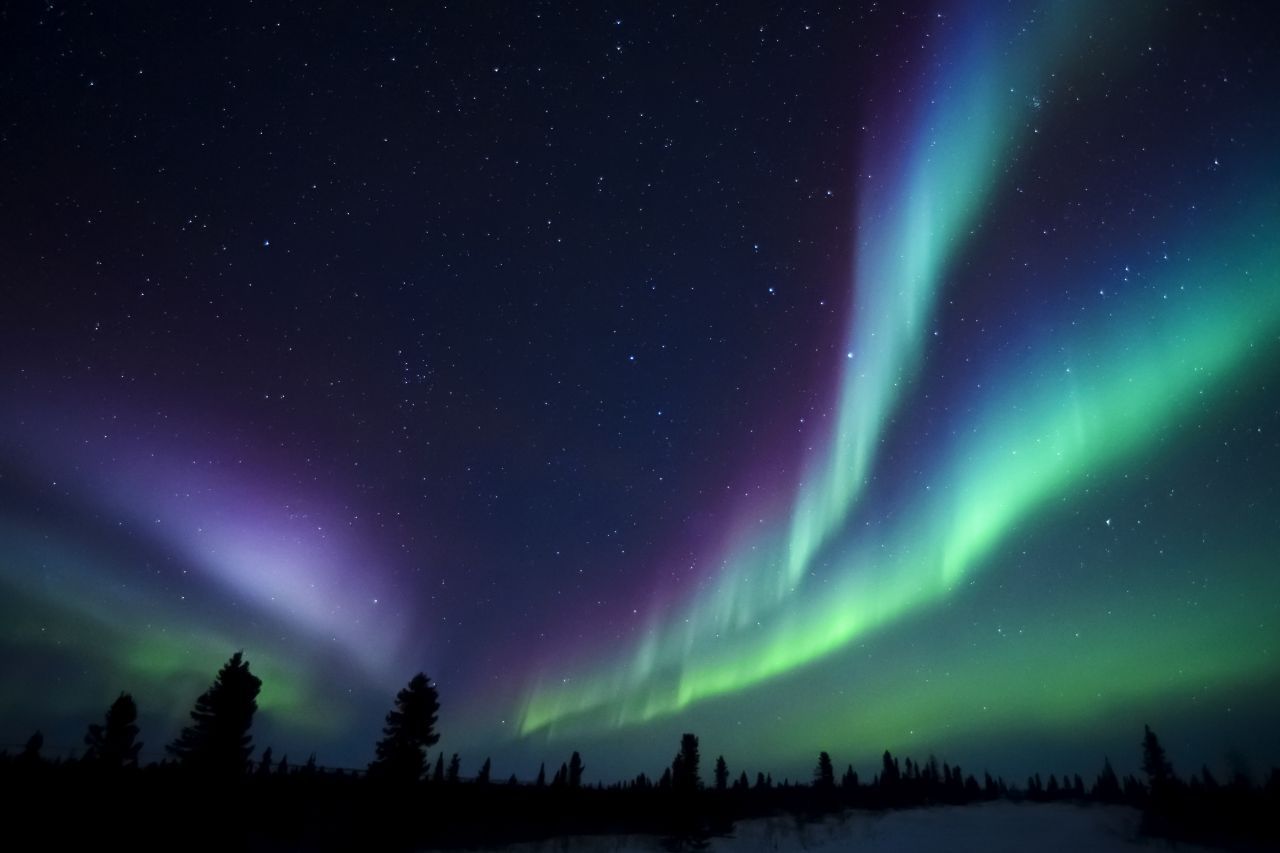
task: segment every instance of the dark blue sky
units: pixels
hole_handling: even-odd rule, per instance
[[[1055,4],[581,7],[533,3],[330,7],[19,5],[2,13],[0,79],[0,336],[0,542],[5,544],[2,739],[20,743],[36,724],[67,749],[122,688],[136,693],[149,749],[159,750],[216,666],[239,647],[267,682],[258,739],[347,766],[365,762],[393,692],[421,668],[442,685],[444,748],[489,753],[521,774],[582,742],[605,777],[650,771],[694,725],[715,750],[748,752],[730,765],[808,767],[811,751],[952,750],[1016,773],[1076,755],[1081,729],[1101,745],[1127,743],[1154,709],[1167,708],[1175,760],[1220,762],[1230,749],[1275,753],[1276,742],[1251,721],[1238,745],[1216,735],[1228,712],[1256,722],[1275,712],[1275,564],[1280,508],[1268,473],[1277,470],[1274,293],[1276,26],[1266,7],[1199,3],[1125,10]],[[895,580],[934,572],[929,541],[954,558],[951,497],[974,542],[979,519],[1016,507],[945,593],[917,593],[890,619],[803,652],[834,618],[820,603],[849,596],[847,614],[890,611]],[[991,464],[1020,424],[1097,423],[1068,475]],[[1101,613],[1091,650],[1105,676],[1141,684],[1090,710],[1084,698],[1099,685],[1068,670],[1042,693],[1018,692],[1030,673],[1060,672],[1083,612]],[[1201,641],[1266,652],[1246,665],[1188,661],[1177,641],[1132,652],[1150,616]],[[1018,657],[989,647],[1015,611],[1042,630]],[[985,688],[1020,722],[1007,742],[973,708]],[[822,531],[795,584],[783,583],[797,528]],[[918,702],[955,701],[954,720],[890,725]],[[841,418],[867,425],[867,471],[855,476]],[[1152,423],[1132,427],[1116,387],[1140,385]],[[976,672],[991,659],[992,683],[946,692],[940,671]],[[1062,367],[1085,376],[1061,396],[1042,391]],[[725,589],[777,584],[777,601]],[[1180,384],[1183,370],[1208,370],[1203,387]],[[848,500],[823,481],[860,479]],[[1178,351],[1222,355],[1183,366]]]

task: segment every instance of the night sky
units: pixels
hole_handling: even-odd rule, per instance
[[[396,690],[422,669],[440,685],[442,749],[525,778],[581,749],[590,781],[660,773],[687,730],[738,770],[807,777],[820,748],[864,771],[884,748],[1008,774],[1136,768],[1143,723],[1160,732],[1177,769],[1262,770],[1280,757],[1280,284],[1280,29],[1265,2],[845,4],[841,6],[642,4],[6,4],[0,18],[0,740],[11,749],[39,726],[50,754],[68,755],[122,689],[139,701],[145,759],[158,759],[216,669],[240,648],[263,680],[256,744],[332,766],[364,767]]]

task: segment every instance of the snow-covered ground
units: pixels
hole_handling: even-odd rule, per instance
[[[763,853],[767,851],[808,851],[812,853],[887,853],[891,851],[924,851],[942,853],[1123,853],[1172,849],[1168,843],[1139,837],[1140,814],[1131,808],[1056,804],[1022,804],[998,802],[978,805],[906,810],[883,813],[851,812],[819,822],[803,822],[787,817],[747,820],[736,824],[732,837],[710,839],[706,849],[715,853]],[[648,853],[665,850],[661,839],[645,836],[565,837],[503,848],[510,853]],[[1178,853],[1193,853],[1211,848],[1178,844]]]

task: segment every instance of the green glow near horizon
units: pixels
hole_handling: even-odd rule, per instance
[[[782,674],[834,652],[853,640],[947,597],[1021,521],[1070,484],[1104,475],[1109,465],[1158,441],[1175,428],[1178,414],[1213,397],[1216,386],[1249,365],[1266,366],[1280,332],[1280,250],[1274,222],[1233,229],[1241,238],[1216,243],[1222,256],[1178,272],[1153,290],[1177,293],[1171,301],[1152,295],[1077,344],[1082,364],[1068,364],[1057,351],[1020,371],[977,408],[981,415],[960,433],[977,440],[957,444],[938,481],[947,485],[916,504],[908,518],[883,537],[847,545],[833,561],[837,565],[821,594],[797,597],[769,617],[726,635],[722,628],[690,645],[688,629],[649,643],[632,667],[613,667],[608,674],[535,693],[527,704],[522,730],[530,732],[564,722],[587,725],[619,725],[645,722]],[[1233,269],[1231,257],[1249,259]]]
[[[133,693],[143,714],[156,714],[172,721],[173,732],[147,734],[154,747],[176,734],[198,695],[211,684],[218,670],[236,649],[245,649],[252,670],[264,681],[257,705],[265,715],[288,719],[290,727],[331,734],[340,731],[350,714],[323,695],[304,667],[272,650],[272,643],[255,631],[225,631],[215,625],[184,623],[162,608],[155,592],[122,583],[104,584],[89,581],[113,570],[112,557],[88,551],[66,536],[39,537],[28,527],[0,523],[0,542],[5,546],[6,576],[19,581],[6,607],[9,640],[28,650],[41,668],[49,657],[69,656],[94,662],[82,671],[101,685],[103,710],[120,690]],[[83,683],[74,694],[64,696],[51,684],[41,693],[0,695],[5,708],[30,699],[34,708],[51,708],[69,713],[84,709]],[[78,597],[65,596],[66,587],[91,586],[106,595]]]
[[[1070,36],[1093,36],[1072,23],[1085,19],[1082,7],[1055,6],[1057,15],[1020,30],[1004,51],[985,22],[947,72],[960,86],[943,85],[917,123],[899,180],[869,185],[861,194],[854,302],[847,359],[842,359],[835,424],[829,445],[812,461],[788,519],[742,537],[727,549],[723,569],[707,590],[655,623],[633,650],[572,674],[555,673],[526,694],[520,732],[612,727],[648,722],[796,670],[950,596],[961,581],[992,556],[1015,528],[1075,483],[1104,476],[1108,464],[1155,447],[1178,429],[1181,412],[1214,396],[1215,384],[1265,364],[1280,329],[1280,280],[1275,201],[1258,211],[1240,207],[1215,235],[1188,235],[1198,257],[1154,271],[1149,290],[1128,295],[1112,316],[1089,318],[1051,341],[1062,349],[1041,353],[991,379],[932,477],[937,489],[923,496],[891,528],[854,537],[853,523],[884,432],[924,357],[928,321],[946,270],[975,227],[1019,139],[1031,97]]]
[[[637,681],[653,677],[660,662],[668,667],[701,643],[700,633],[745,629],[795,596],[816,556],[847,521],[866,480],[876,444],[908,381],[918,368],[926,337],[923,326],[931,314],[944,269],[991,192],[1008,151],[1020,136],[1015,126],[1032,109],[1031,98],[1047,71],[1047,63],[1078,28],[1079,9],[1056,3],[1039,27],[1013,35],[1011,20],[971,20],[964,49],[943,57],[925,93],[916,94],[926,102],[908,130],[902,167],[895,175],[896,141],[890,138],[864,154],[886,178],[867,179],[859,185],[858,238],[854,278],[857,285],[849,326],[848,357],[841,362],[835,424],[827,448],[808,461],[806,481],[799,486],[785,538],[772,528],[762,540],[741,542],[727,557],[717,585],[668,628],[658,625],[621,673],[608,676],[594,698],[581,697],[570,706],[591,706],[637,687]],[[542,691],[535,691],[525,711],[523,731],[540,728],[547,715]],[[680,707],[708,685],[692,689],[687,684],[678,691]],[[639,717],[647,719],[671,703],[640,708]],[[635,710],[619,713],[619,722],[636,717]],[[942,81],[959,78],[959,86]]]
[[[903,653],[899,667],[874,674],[874,702],[857,692],[842,703],[833,701],[793,722],[816,746],[861,750],[870,758],[887,746],[908,751],[949,749],[966,734],[994,728],[1073,731],[1094,723],[1114,726],[1114,718],[1137,702],[1177,694],[1203,697],[1210,686],[1255,684],[1271,678],[1277,664],[1270,623],[1280,587],[1280,577],[1266,571],[1257,555],[1232,555],[1228,562],[1252,564],[1250,576],[1266,578],[1261,588],[1246,594],[1223,585],[1205,591],[1199,619],[1185,620],[1165,617],[1099,618],[1109,607],[1104,600],[1075,601],[1053,623],[1028,622],[1018,640],[992,634],[980,649],[954,649],[939,661],[937,647],[930,646],[928,655]],[[1143,588],[1154,612],[1178,612],[1178,592],[1158,583]],[[929,665],[935,677],[923,680],[916,675],[921,665]],[[1236,624],[1226,624],[1214,614],[1230,612]],[[850,666],[857,684],[865,683],[856,664]],[[1042,665],[1047,656],[1055,662],[1050,673]],[[1064,624],[1082,627],[1080,631],[1063,630]],[[781,749],[774,758],[787,758]]]

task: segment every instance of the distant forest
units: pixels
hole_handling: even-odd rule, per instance
[[[302,848],[473,846],[578,834],[649,833],[666,839],[669,847],[700,847],[708,837],[729,833],[736,820],[782,813],[810,819],[853,808],[877,810],[978,803],[995,800],[1126,805],[1142,810],[1144,832],[1166,838],[1245,847],[1270,846],[1280,840],[1280,769],[1273,768],[1261,783],[1242,775],[1218,781],[1206,767],[1185,777],[1176,772],[1149,726],[1134,745],[1141,750],[1142,776],[1119,777],[1105,757],[1095,778],[1087,782],[1079,774],[1035,774],[1019,784],[929,758],[923,762],[885,752],[869,778],[847,764],[842,771],[826,751],[816,755],[812,779],[775,781],[769,773],[734,772],[724,755],[710,761],[707,781],[697,735],[684,734],[670,764],[656,780],[644,775],[609,785],[586,786],[584,758],[575,750],[549,775],[544,764],[535,780],[493,779],[488,757],[473,778],[463,779],[459,754],[428,756],[438,741],[439,694],[433,681],[420,672],[396,696],[368,767],[364,771],[332,770],[317,765],[315,754],[295,765],[266,749],[255,759],[251,729],[261,682],[238,651],[195,702],[188,724],[166,748],[168,759],[142,766],[136,703],[124,692],[109,706],[101,723],[88,724],[82,758],[44,758],[42,733],[34,733],[19,753],[0,752],[0,773],[11,822],[58,843],[148,839],[185,847],[238,846]]]

